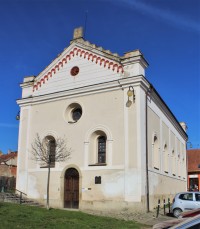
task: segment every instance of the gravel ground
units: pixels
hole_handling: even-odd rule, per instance
[[[161,212],[157,218],[156,215],[156,210],[155,212],[141,213],[134,213],[125,211],[117,212],[107,212],[107,213],[99,211],[91,212],[93,211],[83,211],[90,214],[103,216],[107,216],[120,219],[127,220],[133,220],[145,225],[147,225],[143,228],[147,229],[148,228],[152,228],[152,226],[160,222],[168,220],[174,219],[176,219],[169,215],[170,214],[165,215]]]

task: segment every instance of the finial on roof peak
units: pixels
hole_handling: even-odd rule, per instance
[[[83,27],[79,27],[77,28],[74,29],[73,39],[83,38]]]
[[[180,124],[185,132],[186,132],[188,128],[185,122],[180,122]]]

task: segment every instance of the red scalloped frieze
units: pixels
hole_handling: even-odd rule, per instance
[[[93,62],[102,66],[105,68],[110,69],[117,72],[118,73],[124,73],[123,66],[115,62],[115,63],[106,59],[103,58],[95,54],[93,54],[87,51],[83,50],[79,48],[74,48],[71,52],[64,57],[60,62],[50,69],[48,73],[39,81],[34,84],[33,88],[33,92],[38,89],[49,80],[49,78],[53,77],[57,71],[58,72],[62,67],[63,69],[64,64],[67,64],[75,55],[78,56],[83,57],[83,58]]]

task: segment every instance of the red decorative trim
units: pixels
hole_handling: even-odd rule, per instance
[[[92,61],[93,63],[94,59],[97,59],[97,57],[98,56],[94,55],[92,57]]]
[[[101,57],[84,50],[80,49],[79,49],[75,47],[71,52],[67,55],[55,66],[38,82],[33,86],[33,92],[39,88],[43,84],[45,84],[46,79],[48,82],[49,78],[50,77],[51,77],[63,67],[63,65],[68,63],[75,55],[78,56],[82,57],[85,59],[91,60],[93,62],[94,60],[96,64],[100,64],[99,65],[112,70],[115,71],[117,70],[117,73],[121,72],[122,74],[124,73],[123,66],[117,63],[113,63],[113,62],[108,60],[108,59],[101,58]]]
[[[101,62],[101,57],[98,57],[96,60],[96,65],[100,59]]]
[[[48,75],[45,75],[44,77],[45,78],[43,79],[48,81]]]
[[[118,70],[118,66],[119,65],[115,64],[113,66],[113,70],[114,72],[116,67]]]
[[[110,66],[113,65],[113,62],[110,62],[108,66],[109,70],[110,68]]]
[[[57,64],[55,67],[55,71],[57,69],[58,72],[59,70],[59,66]]]
[[[107,63],[109,67],[109,61],[107,59],[104,63],[104,66],[105,68]]]
[[[66,55],[66,60],[69,59],[70,60],[71,59],[70,55]]]
[[[117,72],[119,72],[121,69],[121,73],[124,73],[123,67],[122,66],[118,66]]]
[[[51,69],[50,73],[52,78],[53,73],[56,73],[54,71],[56,70],[52,69]],[[49,73],[48,72],[48,74],[49,74]]]
[[[89,54],[87,51],[84,55],[84,58],[86,58]]]
[[[92,59],[93,56],[94,55],[90,53],[88,56],[88,60],[90,60],[90,56]]]
[[[60,69],[62,66],[63,68],[63,63],[61,62],[60,61],[58,65]]]
[[[105,59],[101,59],[100,62],[100,67],[104,61],[105,64]]]
[[[67,63],[67,62],[66,58],[63,58],[62,61],[62,63]]]
[[[48,72],[47,76],[48,74],[48,77],[52,77],[52,72]]]
[[[37,90],[38,89],[37,85],[34,85],[33,88],[33,93],[35,89]]]
[[[78,49],[76,55],[80,54],[78,53],[80,52],[81,54],[81,49]]]
[[[85,53],[84,49],[82,52],[81,50],[81,54],[80,56],[81,58],[84,53]]]
[[[70,53],[70,57],[72,55],[74,58],[74,51],[71,51]]]

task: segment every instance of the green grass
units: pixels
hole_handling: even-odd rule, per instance
[[[54,229],[52,228],[59,229],[82,229],[86,228],[105,229],[120,229],[133,228],[137,229],[144,228],[142,225],[132,221],[119,220],[107,217],[103,217],[86,214],[82,212],[77,211],[73,211],[54,209],[46,210],[45,208],[41,208],[21,205],[8,203],[0,203],[0,229],[14,229],[18,228],[35,229],[43,229],[47,228]]]

